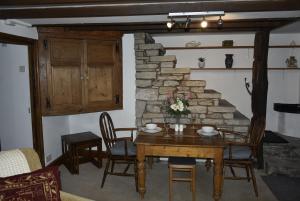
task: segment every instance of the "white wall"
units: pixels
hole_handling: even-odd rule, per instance
[[[287,135],[300,137],[300,115],[280,113],[273,111],[273,103],[277,102],[292,103],[300,103],[300,71],[296,70],[288,71],[273,71],[268,72],[269,86],[267,112],[267,129],[275,131],[279,131]],[[235,71],[228,71],[224,70],[216,71],[192,71],[191,79],[203,79],[207,81],[207,88],[216,90],[222,93],[222,97],[236,106],[238,110],[245,114],[249,119],[252,115],[251,108],[251,98],[246,91],[244,84],[244,77],[251,83],[253,73],[249,70]],[[234,53],[234,59],[233,68],[248,68],[252,67],[253,57],[253,49],[212,49],[206,50],[199,49],[197,50],[168,50],[166,54],[171,55],[176,55],[177,59],[177,63],[176,67],[187,67],[196,68],[198,57],[206,57],[206,68],[220,68],[225,67],[224,62],[225,58],[224,54],[229,53]],[[169,47],[179,46],[184,47],[186,43],[192,41],[201,42],[201,46],[220,46],[223,40],[234,40],[234,45],[254,45],[254,33],[246,34],[201,34],[179,35],[169,35],[155,36],[155,41]],[[269,49],[269,58],[268,63],[269,67],[286,67],[285,59],[293,54],[298,61],[298,66],[300,66],[300,48],[286,49],[281,48],[279,49]],[[298,46],[300,43],[300,34],[271,34],[270,39],[270,45],[289,45],[293,39]]]
[[[69,120],[68,116],[51,116],[47,117],[43,117],[42,119],[43,129],[44,152],[44,156],[45,162],[46,165],[50,163],[54,160],[61,156],[62,152],[61,143],[61,136],[70,133],[69,124]],[[50,156],[49,160],[47,160],[47,156],[48,157]]]
[[[38,39],[38,35],[36,27],[26,27],[18,25],[12,26],[6,25],[4,22],[4,20],[0,20],[0,32],[6,33],[8,34],[20,36],[34,39]]]
[[[2,149],[5,150],[23,147],[33,147],[32,126],[30,110],[30,89],[29,85],[28,52],[27,46],[4,44],[0,44],[0,95],[0,134]],[[19,72],[20,65],[24,68],[24,72]]]

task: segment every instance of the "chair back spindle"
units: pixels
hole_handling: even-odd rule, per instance
[[[106,146],[108,152],[111,152],[111,149],[115,142],[114,140],[117,138],[115,133],[114,131],[114,127],[113,122],[110,116],[107,112],[103,112],[100,116],[100,118],[99,120],[102,137]]]

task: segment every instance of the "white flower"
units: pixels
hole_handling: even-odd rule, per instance
[[[181,110],[181,113],[184,109],[183,103],[182,105],[179,105],[178,108],[180,112]]]
[[[178,109],[178,108],[177,104],[173,104],[170,106],[172,110],[177,111]]]

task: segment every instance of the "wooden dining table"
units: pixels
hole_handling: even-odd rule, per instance
[[[152,156],[167,157],[171,156],[188,157],[192,157],[206,159],[212,159],[213,161],[213,199],[216,201],[220,200],[222,192],[223,178],[223,150],[225,146],[223,138],[218,134],[214,136],[203,136],[197,133],[197,128],[186,128],[181,132],[176,132],[172,129],[165,129],[163,128],[161,132],[153,133],[148,133],[143,131],[139,131],[135,140],[135,143],[137,147],[138,185],[138,189],[142,200],[146,191],[145,181],[146,177],[145,166],[145,156]]]

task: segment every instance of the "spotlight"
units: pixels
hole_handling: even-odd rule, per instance
[[[167,22],[167,27],[168,29],[172,29],[173,25],[174,27],[175,22],[172,18],[171,20]]]
[[[217,25],[220,29],[222,27],[224,22],[223,21],[221,15],[217,21]]]
[[[203,17],[203,21],[202,19],[200,26],[201,25],[202,28],[206,28],[208,25],[208,23],[205,19],[205,17]]]

